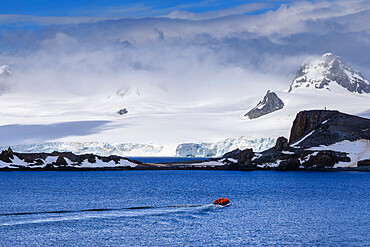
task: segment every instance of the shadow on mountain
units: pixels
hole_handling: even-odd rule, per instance
[[[34,143],[57,139],[69,136],[81,136],[88,135],[100,132],[104,130],[112,128],[112,126],[107,126],[110,121],[74,121],[70,122],[64,122],[52,124],[36,124],[30,125],[16,124],[6,125],[0,126],[0,134],[1,138],[0,145],[9,145],[25,143]]]
[[[364,111],[358,114],[358,116],[368,118],[370,118],[370,110],[365,110],[367,111]]]

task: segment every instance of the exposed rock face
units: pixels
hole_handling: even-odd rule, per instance
[[[289,146],[288,141],[288,139],[284,137],[279,137],[276,142],[275,149],[277,151],[279,151],[288,150]]]
[[[364,78],[360,72],[354,70],[340,57],[334,55],[330,53],[327,53],[317,60],[307,63],[303,64],[297,72],[295,77],[290,87],[289,92],[295,89],[300,88],[326,89],[330,90],[330,86],[332,83],[336,83],[345,88],[350,92],[365,93],[370,93],[370,83]]]
[[[324,145],[330,145],[334,143],[346,140],[352,141],[360,139],[370,139],[370,119],[363,118],[335,111],[321,110],[311,110],[309,111],[303,111],[298,113],[293,123],[289,140],[289,144],[295,144],[302,148]]]
[[[222,157],[225,158],[232,158],[238,160],[238,164],[246,165],[250,164],[252,159],[254,156],[253,148],[252,150],[251,148],[249,149],[241,150],[237,149],[228,153],[227,153]]]
[[[370,146],[370,119],[367,119],[335,111],[320,110],[300,111],[294,121],[291,131],[290,141],[283,137],[279,137],[276,142],[275,146],[262,152],[251,155],[250,151],[242,151],[237,149],[224,155],[223,158],[232,158],[238,161],[232,168],[241,170],[254,169],[296,170],[302,169],[317,170],[333,169],[339,167],[344,168],[370,170],[370,162],[367,156]]]
[[[61,156],[59,156],[56,161],[55,164],[58,166],[68,166],[68,164],[65,159]]]
[[[243,116],[247,116],[251,119],[257,118],[270,113],[281,109],[285,106],[283,102],[275,93],[268,90],[266,94],[262,100],[257,104],[257,106],[252,109],[247,113]]]
[[[284,160],[279,164],[278,169],[281,170],[285,171],[286,170],[298,170],[300,165],[300,161],[299,161],[298,157],[294,156],[286,160]]]
[[[298,113],[293,123],[291,130],[289,141],[290,144],[294,142],[308,134],[313,130],[319,126],[326,120],[330,118],[332,116],[337,113],[340,113],[337,111],[332,111],[326,110],[328,111],[316,110],[312,110],[310,111],[302,111]]]
[[[370,167],[370,159],[366,159],[368,160],[363,160],[358,162],[358,167],[365,166],[366,166]]]
[[[302,163],[302,166],[306,168],[318,168],[331,167],[335,164],[341,161],[344,162],[349,162],[350,158],[345,155],[347,154],[343,153],[330,151],[322,151],[320,152],[319,152],[315,155],[311,155],[308,160]]]
[[[11,148],[8,148],[8,150],[3,150],[0,154],[0,160],[5,162],[7,163],[11,163],[12,161],[11,159],[15,158],[14,157],[13,152]]]
[[[124,109],[121,109],[115,113],[119,114],[117,115],[124,115],[128,113],[128,112],[126,108],[122,108]]]

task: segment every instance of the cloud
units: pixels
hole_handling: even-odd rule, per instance
[[[65,22],[34,29],[4,30],[0,38],[0,46],[4,48],[0,53],[0,64],[9,64],[13,69],[15,77],[14,90],[22,90],[34,93],[47,90],[81,95],[102,94],[109,94],[123,87],[135,86],[144,92],[160,95],[165,90],[174,100],[191,102],[205,97],[212,98],[244,97],[256,93],[263,93],[268,89],[283,89],[288,87],[298,66],[309,56],[332,52],[343,57],[356,69],[361,69],[366,78],[370,78],[370,57],[362,55],[370,49],[370,33],[369,18],[370,4],[366,1],[351,1],[299,2],[287,5],[281,5],[277,10],[258,15],[244,15],[244,13],[262,8],[266,5],[251,4],[236,8],[202,14],[188,13],[172,13],[170,17],[109,19],[71,19],[69,23]]]
[[[177,19],[197,20],[201,20],[214,19],[228,16],[239,15],[243,15],[254,11],[261,10],[269,9],[269,8],[273,7],[273,5],[265,3],[249,3],[251,4],[247,4],[231,8],[211,11],[199,13],[194,13],[186,11],[176,10],[171,12],[170,14],[166,15],[166,17]]]

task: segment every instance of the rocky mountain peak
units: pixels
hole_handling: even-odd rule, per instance
[[[296,75],[290,87],[289,92],[299,88],[303,88],[324,89],[331,90],[330,87],[334,82],[351,92],[362,93],[370,93],[370,83],[365,79],[361,73],[352,69],[342,58],[331,53],[326,53],[320,58],[312,61],[308,63],[303,64],[296,73]]]
[[[2,65],[1,67],[0,65],[0,78],[4,78],[9,77],[12,75],[10,67],[6,65]]]
[[[259,117],[275,111],[284,108],[284,103],[275,93],[268,90],[266,94],[263,98],[257,105],[257,106],[252,109],[247,113],[243,116],[247,116],[251,119],[257,118]]]

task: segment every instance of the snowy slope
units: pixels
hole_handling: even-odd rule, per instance
[[[115,154],[141,156],[174,156],[179,143],[206,143],[217,146],[217,154],[231,150],[227,148],[245,148],[250,144],[246,141],[237,141],[241,138],[245,140],[254,140],[258,143],[262,143],[262,138],[276,138],[280,136],[288,137],[295,116],[300,110],[323,109],[337,110],[347,113],[370,118],[370,94],[352,92],[337,83],[330,83],[330,91],[303,86],[295,88],[288,93],[289,82],[285,87],[275,91],[283,101],[285,105],[283,109],[252,120],[244,116],[246,110],[253,108],[258,100],[262,98],[267,88],[262,90],[260,95],[247,93],[235,87],[235,97],[221,95],[217,98],[202,94],[201,100],[190,95],[183,99],[170,88],[166,88],[158,84],[147,83],[135,84],[112,91],[91,93],[84,95],[73,94],[73,90],[65,92],[38,93],[14,90],[0,96],[0,146],[14,146],[14,150],[38,152],[55,150],[65,151],[75,151],[83,153]],[[121,116],[115,113],[122,108],[129,110],[127,114]],[[235,141],[224,141],[231,138]]]

